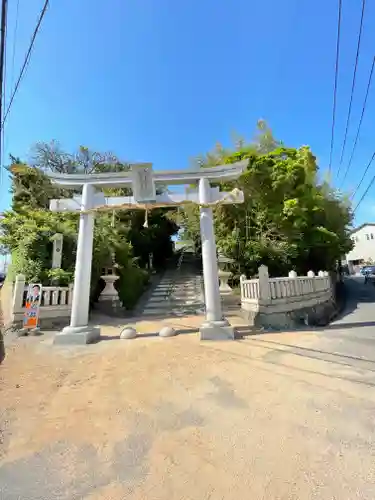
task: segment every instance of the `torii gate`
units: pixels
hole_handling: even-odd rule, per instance
[[[151,163],[132,164],[129,172],[78,174],[66,174],[48,173],[51,181],[67,188],[75,188],[83,186],[82,196],[71,199],[51,200],[49,208],[53,211],[79,211],[80,217],[72,305],[70,324],[55,336],[54,344],[87,344],[100,338],[100,328],[88,326],[94,222],[95,211],[133,208],[150,209],[163,206],[178,206],[185,203],[194,203],[200,206],[200,225],[202,245],[202,257],[206,312],[206,319],[200,328],[201,340],[234,339],[234,330],[224,318],[222,313],[212,206],[220,204],[231,204],[244,203],[243,191],[235,190],[230,193],[220,192],[218,188],[211,188],[210,182],[228,181],[237,179],[247,166],[247,159],[237,163],[210,168],[185,171],[159,171],[153,172]],[[179,184],[198,184],[198,189],[187,194],[168,194],[156,195],[156,185],[177,185]],[[114,197],[106,198],[100,188],[118,188],[121,187],[132,187],[133,197]]]

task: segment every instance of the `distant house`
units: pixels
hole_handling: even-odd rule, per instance
[[[365,223],[360,226],[351,232],[351,239],[353,240],[354,246],[352,250],[346,255],[346,261],[350,273],[358,272],[361,266],[368,263],[375,263],[375,223]]]

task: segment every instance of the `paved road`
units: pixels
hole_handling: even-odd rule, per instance
[[[339,317],[327,327],[317,329],[312,333],[302,332],[296,336],[291,334],[268,335],[263,337],[256,337],[250,341],[256,344],[262,344],[303,357],[305,362],[309,359],[320,360],[327,369],[327,376],[342,376],[337,372],[341,365],[343,372],[342,379],[364,384],[375,388],[375,284],[364,284],[364,277],[348,277],[345,282],[348,297],[345,309]]]
[[[322,347],[325,346],[332,350],[338,351],[349,356],[368,359],[375,362],[375,287],[373,283],[364,284],[364,277],[353,277],[347,279],[345,283],[348,293],[348,298],[346,308],[342,315],[322,332],[321,339]]]

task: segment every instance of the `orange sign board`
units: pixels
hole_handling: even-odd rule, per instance
[[[42,294],[42,288],[41,284],[30,284],[28,290],[25,307],[25,312],[24,316],[23,327],[27,329],[33,329],[38,327],[40,307]]]

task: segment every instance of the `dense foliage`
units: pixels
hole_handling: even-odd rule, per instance
[[[255,140],[249,143],[238,137],[234,148],[226,149],[219,145],[211,152],[195,160],[204,168],[245,159],[249,161],[247,169],[236,182],[222,185],[222,189],[229,190],[238,187],[245,192],[245,203],[238,205],[223,205],[215,208],[215,221],[218,247],[234,260],[233,271],[237,274],[255,275],[260,264],[266,264],[273,275],[285,275],[291,268],[304,275],[308,270],[333,270],[338,260],[353,246],[349,234],[352,218],[350,204],[326,182],[319,179],[316,159],[308,147],[290,148],[274,138],[272,132],[264,121],[259,121]],[[119,161],[111,154],[99,154],[82,147],[73,156],[63,152],[56,143],[46,144],[40,143],[35,146],[32,165],[26,165],[12,156],[12,206],[1,221],[3,236],[0,243],[12,251],[12,274],[23,272],[28,280],[48,283],[55,278],[63,283],[71,280],[74,272],[78,218],[78,213],[53,213],[48,210],[50,198],[72,197],[75,193],[52,184],[45,174],[50,171],[61,172],[107,172],[128,170],[129,165]],[[104,267],[110,266],[114,259],[118,267],[120,297],[127,308],[133,307],[147,283],[149,256],[153,255],[153,266],[163,268],[167,259],[173,252],[171,237],[176,234],[179,224],[183,231],[182,239],[193,241],[198,253],[200,246],[199,210],[197,206],[188,205],[178,210],[156,209],[148,214],[148,227],[143,227],[145,216],[144,211],[132,210],[100,213],[96,216],[92,270],[92,299],[96,299],[100,291],[100,276]],[[62,269],[51,271],[52,236],[57,232],[64,234]],[[107,189],[106,196],[130,195],[129,189]]]
[[[26,165],[17,158],[11,157],[12,164],[9,170],[12,178],[12,208],[5,213],[1,222],[2,234],[2,244],[12,252],[11,278],[18,273],[23,273],[29,281],[39,281],[46,285],[56,278],[62,283],[71,281],[74,271],[79,213],[57,213],[48,211],[50,199],[74,196],[74,191],[61,188],[51,183],[45,172],[51,171],[64,172],[107,172],[128,170],[129,166],[118,161],[113,155],[93,153],[86,148],[81,147],[76,155],[69,155],[61,151],[56,143],[46,144],[36,144],[33,165]],[[118,282],[119,295],[125,307],[130,308],[134,306],[148,281],[149,274],[146,268],[149,262],[149,255],[153,254],[154,267],[164,266],[166,260],[173,252],[171,237],[178,229],[166,210],[158,209],[150,213],[148,229],[143,227],[145,216],[143,211],[137,210],[97,213],[95,221],[93,259],[92,264],[92,297],[95,301],[100,291],[100,277],[104,267],[111,266],[114,259],[120,278]],[[57,232],[63,234],[62,269],[51,270],[52,244],[51,238]],[[118,196],[132,194],[128,189],[107,190],[106,195]]]
[[[206,167],[248,159],[248,167],[236,183],[222,185],[223,189],[239,188],[245,192],[245,203],[240,205],[223,205],[215,209],[217,244],[226,255],[235,261],[234,272],[255,275],[260,264],[266,264],[273,275],[284,275],[293,268],[299,273],[304,274],[311,269],[316,271],[334,269],[337,261],[351,248],[352,244],[349,234],[352,217],[350,205],[326,183],[318,181],[318,168],[315,157],[306,145],[298,149],[285,147],[273,138],[271,131],[264,123],[260,121],[256,142],[245,146],[243,140],[235,150],[225,150],[218,145],[215,151],[200,159],[201,167]],[[181,214],[180,223],[184,230],[184,239],[193,240],[198,249],[200,242],[198,208],[186,207]]]

